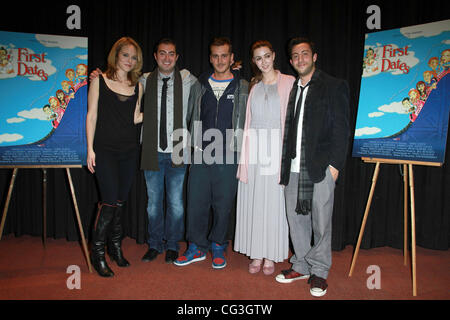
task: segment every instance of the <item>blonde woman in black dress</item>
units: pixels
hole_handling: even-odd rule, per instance
[[[99,204],[94,226],[91,257],[93,265],[98,274],[103,277],[110,277],[114,275],[105,260],[105,245],[111,258],[121,267],[126,267],[130,264],[123,256],[121,247],[122,233],[122,227],[121,218],[124,204],[127,199],[137,171],[139,145],[137,124],[143,121],[143,115],[140,111],[140,101],[143,93],[142,86],[138,81],[142,66],[142,52],[138,44],[131,38],[123,37],[114,44],[108,56],[108,68],[104,74],[92,80],[89,88],[88,99],[88,110],[86,124],[87,148],[87,166],[90,172],[95,174],[99,188],[101,200]]]

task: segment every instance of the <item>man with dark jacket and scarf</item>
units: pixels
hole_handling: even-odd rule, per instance
[[[189,243],[188,250],[173,263],[178,266],[184,266],[195,262],[205,260],[207,251],[212,250],[212,267],[219,270],[227,265],[224,253],[228,242],[226,238],[232,208],[234,203],[237,190],[237,181],[236,177],[242,133],[244,127],[246,106],[248,94],[248,84],[246,80],[240,78],[239,72],[230,69],[234,59],[231,42],[226,38],[216,38],[210,45],[210,61],[214,70],[204,73],[193,86],[190,93],[187,119],[189,131],[192,138],[193,155],[188,178],[187,203],[186,237]],[[209,223],[209,217],[212,208],[212,224]]]
[[[144,170],[148,197],[147,213],[148,217],[148,244],[149,248],[142,258],[142,261],[147,262],[153,261],[161,253],[165,251],[165,262],[171,264],[178,258],[179,242],[184,238],[185,224],[183,190],[186,171],[186,157],[177,149],[183,144],[181,131],[186,128],[186,119],[190,89],[197,79],[187,69],[179,70],[176,65],[179,56],[174,40],[167,38],[162,38],[155,47],[154,54],[157,66],[154,71],[143,75],[141,81],[145,89],[144,108],[144,120],[142,132],[142,142],[141,169]]]
[[[333,77],[315,67],[317,56],[313,43],[306,38],[293,38],[289,44],[290,62],[299,76],[294,84],[290,95],[286,117],[283,145],[280,184],[285,185],[286,208],[290,232],[294,253],[290,260],[292,264],[291,269],[282,271],[275,279],[281,283],[290,283],[297,280],[309,279],[311,295],[319,297],[325,295],[328,285],[326,281],[331,264],[331,240],[335,182],[344,166],[349,142],[349,91],[347,82]],[[313,235],[313,245],[310,244]]]

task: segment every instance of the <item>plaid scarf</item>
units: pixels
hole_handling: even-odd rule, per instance
[[[304,149],[305,141],[305,131],[303,125],[301,144],[300,164],[298,186],[298,194],[296,208],[295,210],[298,214],[307,215],[311,212],[312,204],[313,191],[314,185],[310,178],[306,167],[305,152],[305,147]]]

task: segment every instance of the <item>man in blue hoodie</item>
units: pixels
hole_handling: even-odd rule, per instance
[[[206,259],[206,252],[212,250],[212,267],[216,269],[224,268],[226,264],[224,253],[228,243],[226,236],[237,189],[237,181],[236,176],[243,129],[245,120],[245,115],[248,92],[248,82],[240,77],[239,72],[230,69],[234,61],[234,57],[230,40],[226,38],[215,38],[210,45],[210,62],[214,69],[201,75],[191,89],[189,100],[187,119],[191,135],[194,152],[188,180],[186,235],[189,244],[185,253],[173,262],[178,266],[183,266]],[[208,219],[212,208],[212,222]]]

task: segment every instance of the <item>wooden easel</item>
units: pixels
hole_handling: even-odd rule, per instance
[[[2,168],[13,168],[13,172],[8,191],[5,206],[3,212],[2,220],[0,226],[0,241],[2,236],[4,226],[11,197],[15,181],[17,174],[19,168],[39,168],[43,170],[43,244],[45,248],[46,242],[46,222],[47,200],[46,202],[47,194],[47,169],[52,168],[65,168],[67,175],[71,192],[73,202],[77,219],[79,231],[81,236],[83,250],[87,261],[89,272],[93,273],[92,272],[92,268],[82,225],[72,180],[70,170],[70,168],[81,168],[81,165],[61,165],[49,166],[32,165],[28,166],[0,166]]]
[[[380,165],[381,163],[388,164],[403,164],[404,176],[403,174],[404,186],[404,265],[407,266],[407,221],[408,209],[407,205],[408,193],[408,172],[409,174],[410,200],[411,214],[411,247],[413,294],[413,296],[417,296],[416,269],[416,249],[415,226],[415,213],[414,192],[414,188],[413,165],[441,166],[441,163],[398,160],[389,159],[367,158],[361,158],[365,162],[372,163],[376,163],[376,164],[372,180],[372,184],[369,195],[362,223],[357,243],[353,257],[349,274],[349,277],[351,277],[354,269],[366,223],[372,200],[378,176]]]

